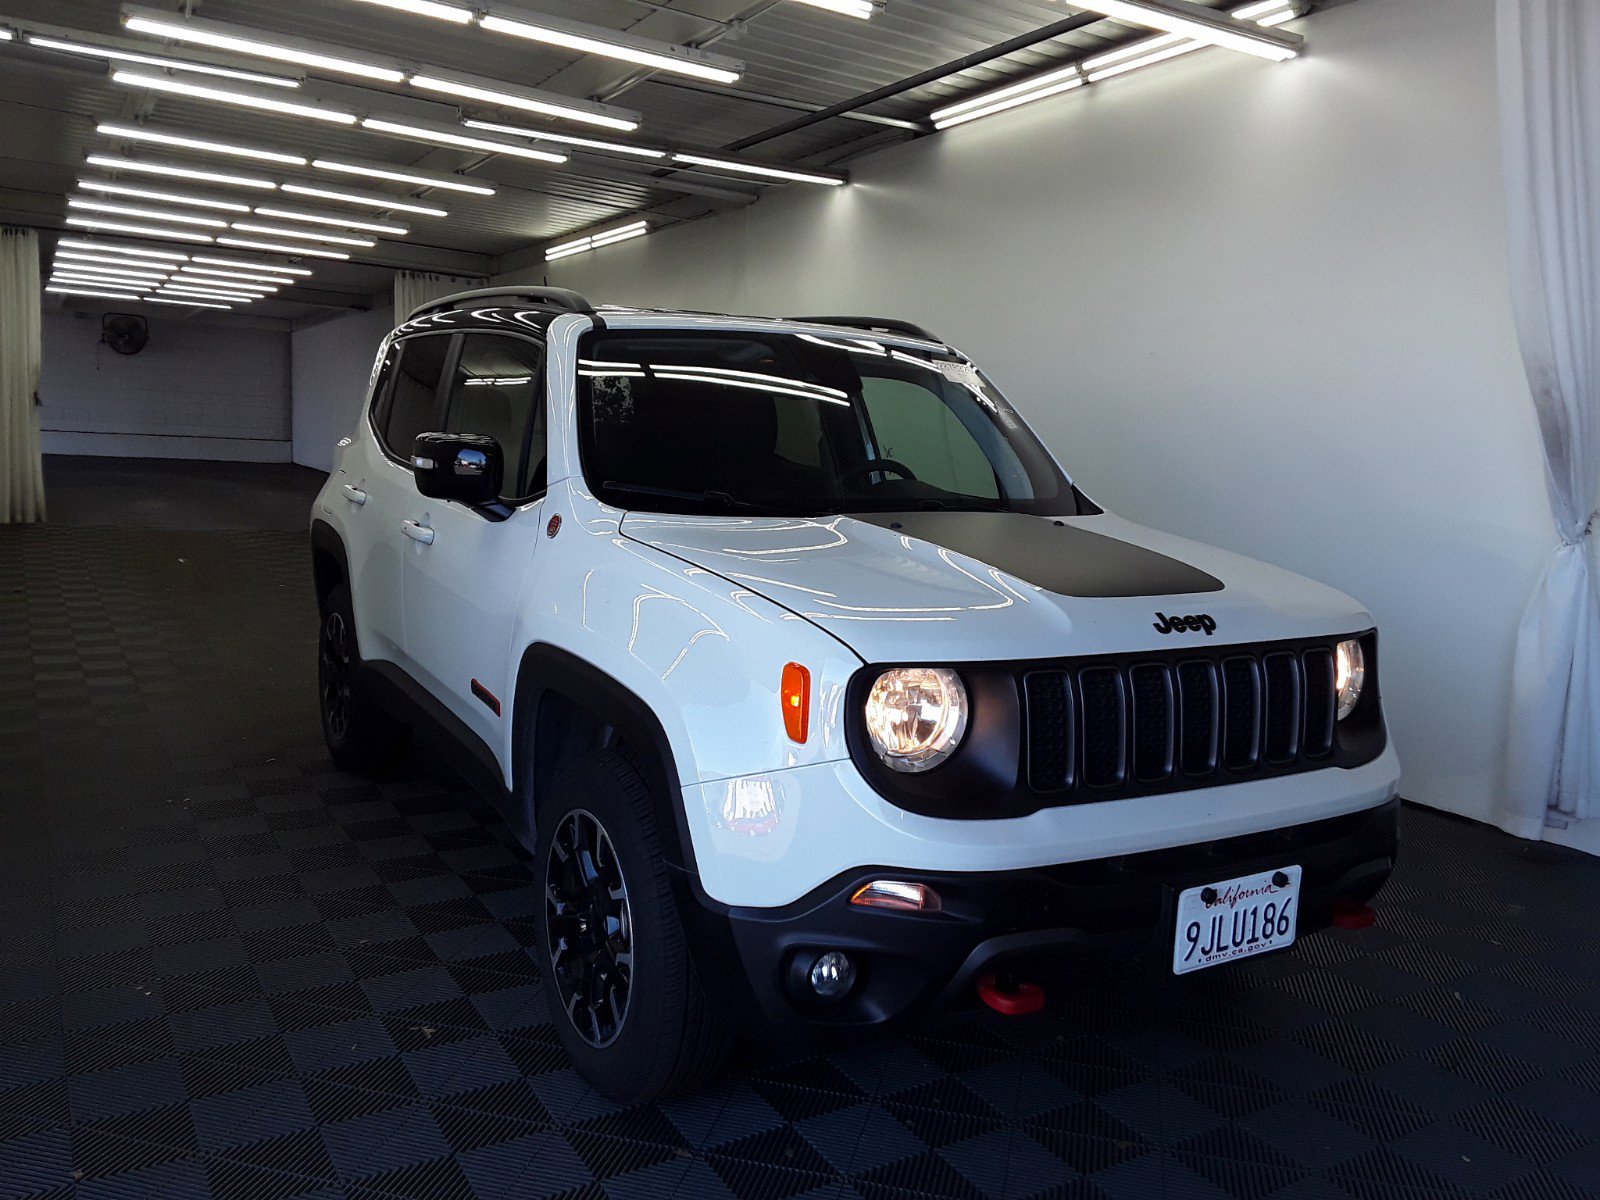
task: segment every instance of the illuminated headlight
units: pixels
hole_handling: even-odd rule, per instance
[[[958,674],[945,668],[891,668],[877,678],[864,704],[866,725],[874,751],[892,769],[908,773],[927,771],[943,763],[960,746],[968,720],[968,697]]]
[[[1359,640],[1352,639],[1339,642],[1336,648],[1336,680],[1337,716],[1341,721],[1355,710],[1361,696],[1365,680],[1365,669],[1364,654]]]

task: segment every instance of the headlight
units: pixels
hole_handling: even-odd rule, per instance
[[[1342,720],[1350,715],[1358,704],[1365,681],[1364,654],[1359,640],[1352,639],[1339,642],[1336,648],[1336,684],[1337,718]]]
[[[961,743],[968,721],[968,697],[958,674],[945,668],[892,668],[878,676],[865,703],[865,723],[875,752],[892,769],[910,774],[930,770],[948,759]]]

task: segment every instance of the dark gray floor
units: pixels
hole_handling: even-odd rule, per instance
[[[83,527],[94,526],[179,530],[301,530],[307,527],[313,500],[327,474],[291,464],[212,462],[52,455],[44,458],[47,512],[50,525]]]
[[[727,1076],[695,1096],[624,1110],[600,1100],[567,1066],[542,1003],[532,916],[540,891],[524,854],[489,807],[422,755],[400,779],[377,783],[335,770],[320,743],[314,693],[314,629],[301,478],[256,482],[248,506],[229,509],[231,466],[212,479],[207,523],[259,524],[294,512],[290,528],[0,527],[0,1200],[388,1200],[666,1200],[923,1200],[931,1197],[1060,1200],[1600,1200],[1600,862],[1413,808],[1404,813],[1405,862],[1379,901],[1377,927],[1309,936],[1290,952],[1185,980],[1059,995],[1040,1016],[1009,1020],[985,1012],[826,1054],[748,1049]],[[159,513],[180,526],[199,468],[101,464],[78,480],[80,514]]]

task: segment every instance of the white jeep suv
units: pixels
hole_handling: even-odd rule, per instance
[[[1354,600],[1288,572],[1129,523],[1089,501],[972,361],[915,325],[871,318],[767,319],[591,306],[571,291],[525,288],[470,292],[421,307],[382,344],[365,409],[312,513],[323,729],[339,764],[370,771],[393,760],[409,730],[427,728],[503,808],[544,882],[542,975],[556,1028],[575,1065],[605,1094],[635,1100],[692,1086],[717,1068],[731,1035],[759,1031],[827,1037],[969,1002],[1016,1014],[1038,1008],[1053,980],[1183,974],[1280,948],[1338,915],[1359,922],[1397,854],[1397,765],[1379,703],[1374,622]]]

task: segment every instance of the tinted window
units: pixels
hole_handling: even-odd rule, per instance
[[[503,499],[517,499],[543,490],[546,485],[545,472],[546,443],[544,418],[543,351],[541,346],[517,337],[469,333],[464,336],[461,353],[451,386],[445,432],[491,436],[500,444],[505,464]]]
[[[391,453],[409,462],[417,435],[437,430],[437,393],[452,340],[450,336],[435,335],[412,338],[399,344],[399,358],[382,425],[385,443]]]
[[[579,346],[579,433],[586,479],[599,497],[620,507],[662,511],[802,515],[932,508],[1074,514],[1078,508],[1069,483],[999,394],[970,363],[945,350],[890,346],[864,337],[670,331],[616,332],[589,334]]]

